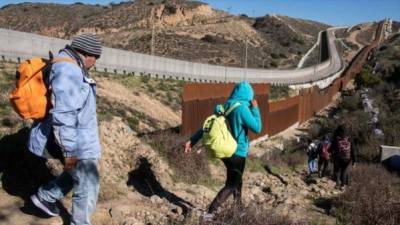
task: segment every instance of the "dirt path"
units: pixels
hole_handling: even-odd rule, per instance
[[[355,56],[358,52],[360,50],[365,46],[363,44],[358,42],[357,40],[357,36],[363,31],[368,29],[373,25],[369,24],[364,24],[366,25],[359,25],[361,26],[361,30],[357,30],[352,32],[351,33],[346,39],[347,41],[355,44],[356,46],[357,44],[358,50],[356,51],[347,51],[347,53],[345,57],[344,57],[346,61],[350,62]]]

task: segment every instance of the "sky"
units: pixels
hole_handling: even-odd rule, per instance
[[[400,22],[400,0],[199,0],[209,4],[214,8],[230,12],[235,15],[244,14],[253,17],[263,16],[267,14],[276,14],[288,16],[296,18],[308,19],[337,26],[348,26],[365,22],[381,20],[385,18],[391,18]],[[8,4],[26,2],[39,2],[54,3],[71,4],[75,2],[81,2],[89,4],[97,4],[106,5],[112,2],[117,3],[122,1],[120,0],[33,0],[0,0],[0,7]]]

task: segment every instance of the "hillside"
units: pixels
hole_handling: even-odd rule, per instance
[[[327,28],[327,25],[312,21],[297,19],[276,15],[269,15],[259,18],[250,18],[244,15],[240,16],[232,16],[225,12],[213,9],[208,5],[200,2],[179,0],[170,0],[166,1],[156,0],[148,1],[138,0],[131,2],[126,2],[105,6],[76,3],[71,5],[32,3],[14,4],[5,6],[0,9],[0,27],[68,39],[80,32],[94,32],[98,34],[106,46],[148,54],[151,54],[152,29],[154,24],[155,37],[154,54],[174,58],[212,64],[235,66],[244,66],[245,44],[247,39],[248,47],[248,67],[281,68],[294,68],[304,53],[314,44],[318,32]]]
[[[174,128],[180,124],[180,107],[181,83],[174,80],[158,80],[145,77],[120,76],[104,73],[92,73],[98,84],[98,111],[100,126],[100,134],[103,156],[100,162],[101,188],[97,210],[93,220],[95,225],[132,224],[199,224],[198,218],[224,182],[224,171],[221,163],[207,158],[205,154],[182,155],[182,144],[184,140],[176,132]],[[294,134],[291,136],[275,137],[269,142],[260,142],[250,150],[259,156],[251,155],[247,162],[243,187],[244,201],[247,207],[241,224],[247,224],[255,218],[259,221],[256,225],[278,221],[282,224],[335,224],[338,219],[343,220],[350,216],[340,211],[342,206],[334,202],[353,193],[343,192],[334,188],[334,182],[327,178],[318,178],[306,175],[306,158],[303,152],[304,144],[295,139],[302,139],[304,134]],[[25,224],[45,225],[50,224],[58,225],[68,220],[66,210],[61,218],[46,218],[31,206],[27,198],[41,184],[45,183],[62,170],[59,161],[51,160],[47,162],[28,153],[25,148],[27,129],[31,124],[21,120],[12,112],[7,96],[12,86],[16,64],[12,63],[0,62],[0,175],[1,179],[0,198],[0,224],[14,225]],[[375,70],[381,81],[376,95],[371,92],[371,96],[378,96],[376,101],[382,105],[382,114],[390,119],[381,121],[382,130],[387,133],[385,143],[398,144],[398,126],[398,85],[388,85],[384,83],[397,84],[399,36],[395,35],[381,46],[371,64],[377,62]],[[375,139],[371,139],[372,129],[363,109],[358,109],[360,102],[359,98],[346,95],[339,104],[339,109],[329,110],[326,115],[337,112],[337,116],[331,118],[341,118],[345,114],[354,132],[367,132],[361,146],[361,159],[374,158],[376,153]],[[320,115],[309,129],[310,134],[317,134],[316,130],[325,132],[330,131],[336,122],[322,121],[324,117]],[[382,176],[372,168],[361,165],[360,169],[354,170],[355,182],[362,182],[361,175],[365,170],[375,173],[374,180]],[[68,210],[70,206],[70,195],[62,202]],[[380,183],[385,182],[383,188],[391,187],[399,183],[387,183],[384,178]],[[359,193],[365,193],[365,188],[355,192],[360,199],[365,199]],[[390,93],[390,98],[379,97],[379,93]],[[361,188],[364,183],[355,183],[354,188]],[[362,79],[374,85],[374,79]],[[222,215],[221,223],[229,218]],[[340,114],[340,107],[346,106]],[[390,192],[397,196],[397,191]],[[264,213],[253,214],[260,211]]]
[[[399,62],[400,52],[400,34],[395,34],[387,39],[383,44],[371,54],[367,62],[355,79],[354,89],[344,92],[337,106],[325,116],[317,118],[310,128],[315,138],[320,138],[333,133],[338,124],[343,124],[349,132],[350,137],[355,141],[357,163],[350,169],[350,186],[337,198],[328,198],[324,200],[327,213],[333,215],[337,218],[337,224],[366,225],[394,225],[399,223],[400,217],[396,212],[400,212],[400,206],[395,199],[400,199],[400,173],[387,164],[380,161],[380,145],[400,146],[400,120],[399,113],[400,99],[399,78],[400,66]]]
[[[103,153],[100,163],[101,187],[98,206],[93,220],[95,225],[132,224],[198,224],[198,219],[223,183],[224,175],[223,165],[218,161],[210,159],[204,154],[183,155],[181,145],[184,140],[172,129],[180,124],[180,97],[181,83],[171,80],[162,81],[143,77],[121,76],[117,77],[111,74],[101,73],[94,73],[98,88],[98,110],[100,129],[100,136]],[[252,147],[252,151],[261,153],[262,157],[252,157],[248,160],[244,183],[244,201],[249,208],[248,218],[252,217],[254,210],[265,209],[265,217],[279,219],[283,221],[318,221],[328,224],[333,224],[333,218],[326,215],[314,203],[315,199],[339,195],[339,191],[334,189],[334,183],[327,178],[316,180],[307,176],[305,172],[305,160],[300,143],[284,141],[286,148],[294,148],[300,150],[296,154],[280,156],[278,152],[264,154],[268,145],[262,144]],[[1,179],[0,198],[0,224],[14,225],[25,224],[46,225],[50,224],[59,225],[68,220],[66,210],[61,218],[47,218],[32,207],[27,199],[39,185],[47,182],[56,174],[60,173],[62,167],[57,160],[45,161],[34,156],[26,151],[25,144],[30,123],[22,121],[11,109],[7,97],[13,83],[16,64],[0,62],[0,175]],[[62,202],[66,208],[70,207],[70,195]]]

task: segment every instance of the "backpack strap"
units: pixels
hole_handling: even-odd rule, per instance
[[[225,113],[224,115],[227,116],[234,110],[241,105],[239,102],[235,102]]]
[[[57,57],[59,58],[55,58],[50,62],[54,63],[61,62],[69,62],[75,64],[79,66],[75,60],[71,58],[67,57]]]

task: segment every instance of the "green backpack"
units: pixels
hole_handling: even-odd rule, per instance
[[[203,135],[202,140],[203,144],[212,156],[218,158],[222,158],[231,157],[235,152],[237,148],[237,143],[229,131],[225,121],[225,117],[229,115],[233,110],[240,106],[239,102],[234,103],[223,115],[218,116],[214,114],[208,117],[205,121],[203,125]]]

